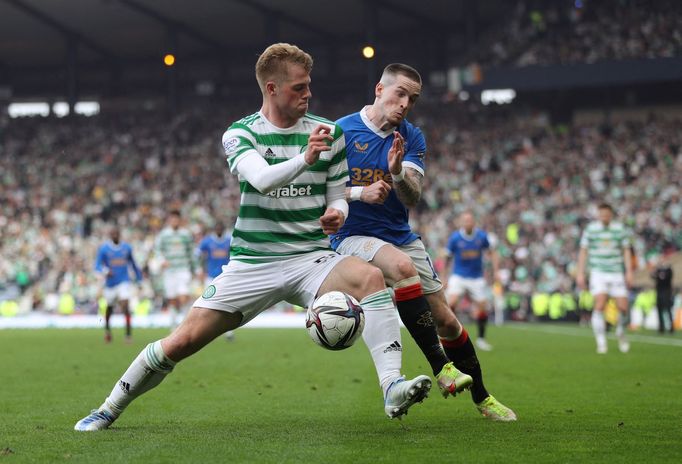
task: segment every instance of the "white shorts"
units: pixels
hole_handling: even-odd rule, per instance
[[[434,293],[440,290],[443,286],[435,270],[432,262],[421,240],[418,239],[403,246],[396,246],[396,248],[407,254],[411,259],[420,277],[423,294],[429,294]],[[366,236],[351,236],[344,239],[337,248],[337,252],[346,255],[350,255],[359,257],[367,262],[371,262],[381,247],[388,245],[395,246],[378,238]]]
[[[232,260],[223,268],[223,272],[213,280],[200,297],[195,301],[193,306],[234,313],[239,311],[244,316],[240,325],[244,325],[263,311],[283,300],[298,306],[307,307],[312,303],[325,279],[335,266],[347,257],[329,250],[323,250],[309,253],[291,258],[268,263],[254,264]]]
[[[131,299],[132,293],[132,286],[130,282],[122,282],[117,285],[113,287],[105,287],[103,291],[103,295],[108,305],[112,305],[120,301],[124,300],[126,301]]]
[[[621,273],[607,273],[596,271],[591,271],[589,282],[590,292],[593,295],[606,294],[613,298],[626,297],[628,296],[627,288],[625,282],[624,275]]]
[[[453,274],[449,278],[446,293],[448,297],[454,296],[458,297],[467,292],[474,301],[478,302],[487,301],[488,297],[488,291],[486,282],[483,277],[477,278],[466,278]]]
[[[163,278],[164,298],[176,298],[180,296],[184,296],[189,295],[190,291],[191,275],[190,271],[186,269],[179,269],[177,270],[169,269],[164,271]]]

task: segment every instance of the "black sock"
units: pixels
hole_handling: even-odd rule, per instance
[[[395,290],[397,306],[400,317],[403,323],[431,366],[434,375],[437,375],[449,361],[444,352],[439,340],[429,305],[421,290],[421,283],[401,288]]]
[[[131,335],[131,315],[127,310],[125,313],[125,322],[126,326],[125,331],[126,336],[130,337]]]
[[[489,394],[484,386],[481,369],[474,347],[469,338],[467,331],[463,329],[462,334],[455,340],[449,340],[441,339],[446,354],[452,361],[457,369],[469,375],[473,378],[473,384],[471,390],[472,398],[475,403],[479,403],[489,396]]]
[[[488,317],[486,313],[485,315],[481,317],[480,315],[478,319],[477,318],[478,337],[484,339],[485,337],[485,333],[487,325]]]
[[[108,331],[110,330],[110,319],[113,312],[113,308],[111,305],[107,305],[105,312],[105,330]]]

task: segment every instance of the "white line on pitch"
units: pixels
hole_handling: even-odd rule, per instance
[[[506,327],[523,330],[565,335],[576,336],[593,337],[592,333],[586,329],[552,326],[545,326],[534,324],[508,324]],[[628,340],[638,342],[645,343],[668,346],[682,347],[682,340],[678,339],[664,338],[660,338],[652,336],[633,334],[628,334]],[[609,338],[615,338],[615,335],[610,333]]]

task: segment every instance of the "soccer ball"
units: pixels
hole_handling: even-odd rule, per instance
[[[357,301],[351,296],[338,291],[331,291],[320,296],[307,311],[306,327],[310,336],[313,341],[324,348],[331,350],[342,350],[350,347],[362,333],[365,322],[364,312]]]

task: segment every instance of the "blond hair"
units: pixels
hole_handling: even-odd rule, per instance
[[[268,81],[274,80],[279,81],[283,80],[286,76],[287,71],[286,64],[290,63],[299,65],[303,67],[308,74],[312,71],[313,64],[313,60],[311,56],[296,46],[286,43],[278,43],[268,46],[259,57],[255,68],[257,80],[262,92],[265,92],[265,86]]]

